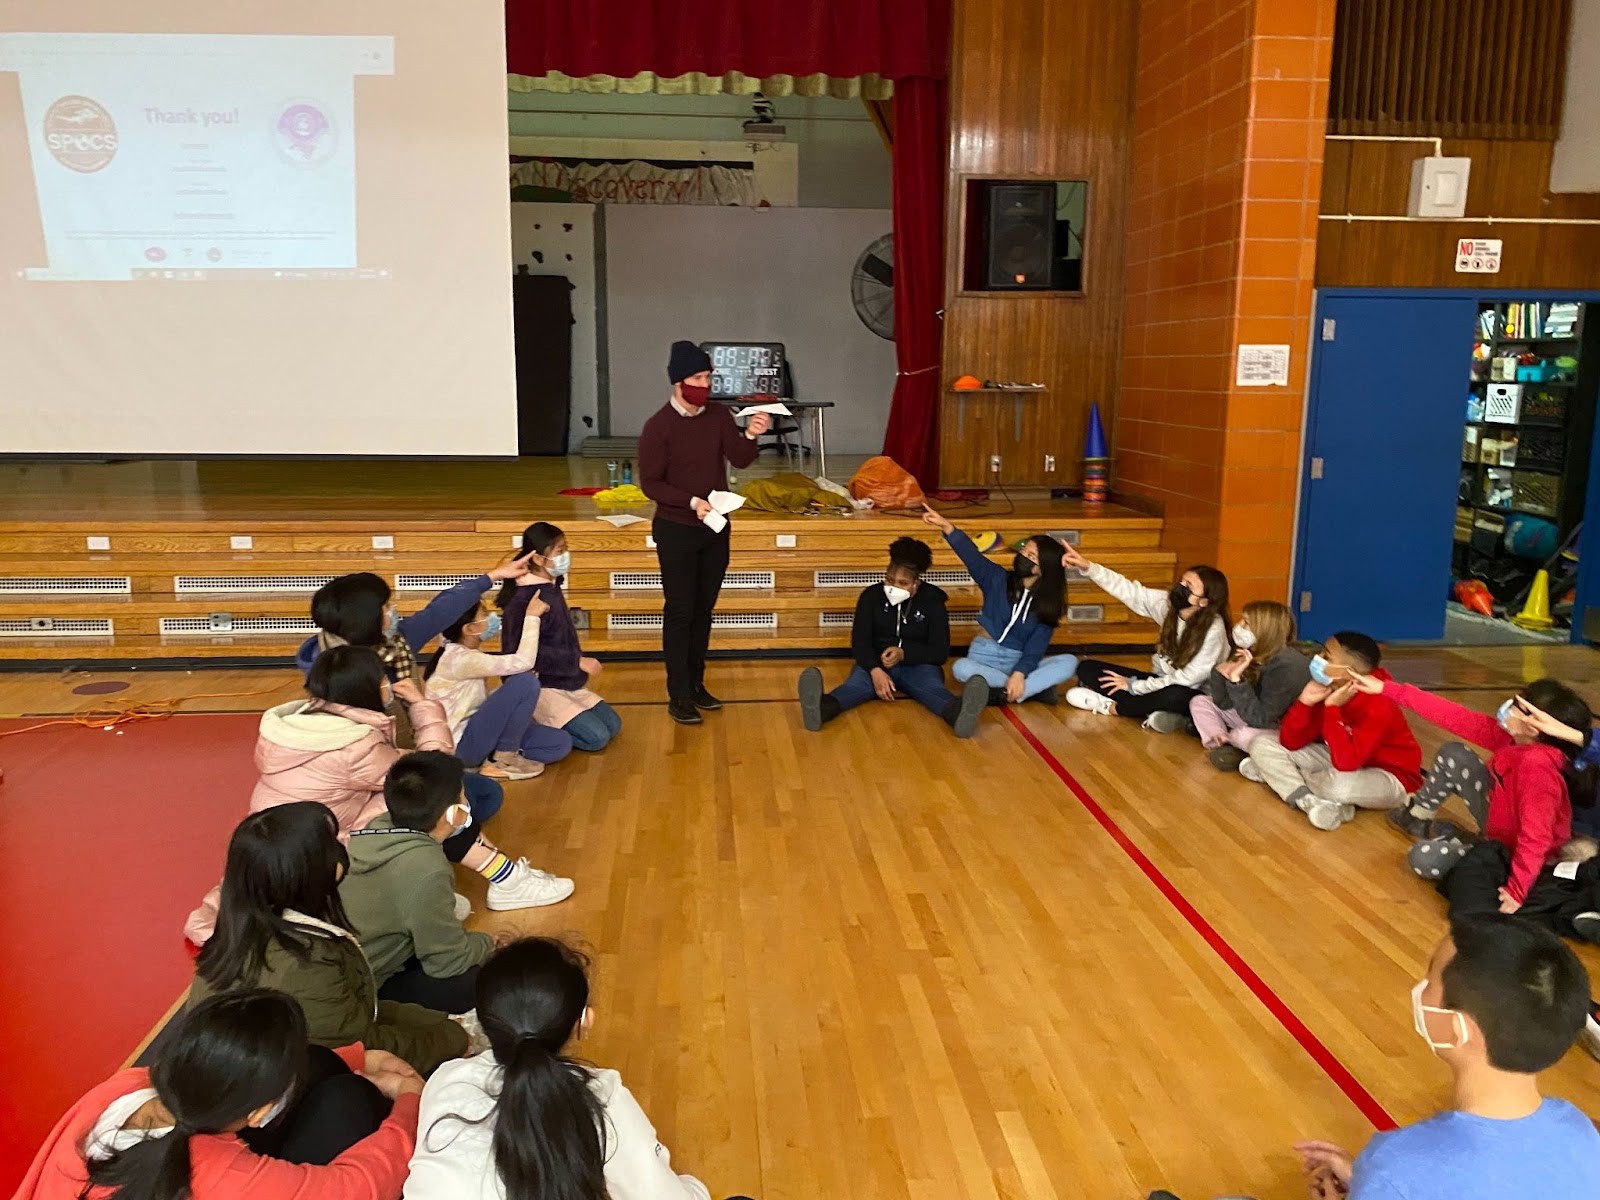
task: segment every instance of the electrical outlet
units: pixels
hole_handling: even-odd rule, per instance
[[[1001,456],[997,454],[990,456],[989,465],[989,469],[991,473],[998,474],[1001,469]]]
[[[1044,457],[1044,471],[1050,474],[1056,470],[1056,460],[1054,455],[1046,454]]]
[[[230,537],[230,548],[233,550],[251,550],[253,547],[253,536],[239,536],[235,535]]]
[[[797,539],[796,535],[788,534],[775,535],[775,544],[776,548],[795,548],[797,544]]]
[[[394,550],[394,537],[391,535],[375,535],[371,537],[371,547],[375,550]]]
[[[111,548],[111,542],[109,537],[105,536],[86,536],[86,548],[91,551],[109,551]]]

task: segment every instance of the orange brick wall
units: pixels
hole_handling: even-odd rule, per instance
[[[1163,512],[1170,545],[1183,563],[1212,561],[1228,574],[1235,599],[1287,598],[1305,378],[1335,0],[1142,0],[1129,244],[1129,277],[1121,394],[1113,437],[1116,492]],[[1292,348],[1289,388],[1234,388],[1236,346],[1240,343],[1286,343]]]

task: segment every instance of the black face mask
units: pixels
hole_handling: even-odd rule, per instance
[[[1169,593],[1169,600],[1173,607],[1179,610],[1188,609],[1194,602],[1192,595],[1187,587],[1180,583],[1174,586]]]
[[[1014,556],[1013,573],[1020,578],[1028,578],[1036,573],[1036,564],[1025,556],[1019,553]]]

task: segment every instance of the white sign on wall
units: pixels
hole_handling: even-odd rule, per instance
[[[1287,386],[1290,349],[1289,345],[1253,344],[1241,344],[1238,348],[1236,376],[1236,386],[1250,387]]]
[[[1459,273],[1499,273],[1501,268],[1502,239],[1459,239],[1454,270]]]

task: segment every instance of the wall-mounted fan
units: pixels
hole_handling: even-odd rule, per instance
[[[893,234],[886,234],[871,242],[856,261],[851,278],[851,295],[856,314],[867,328],[885,340],[894,340],[894,295]]]

